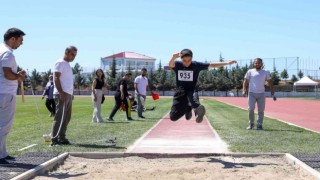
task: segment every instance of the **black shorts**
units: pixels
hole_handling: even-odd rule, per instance
[[[180,88],[176,90],[176,91],[173,98],[173,103],[170,114],[170,119],[173,121],[175,121],[179,119],[188,112],[189,112],[193,109],[197,108],[200,104],[198,94],[196,90],[185,90],[182,88]]]

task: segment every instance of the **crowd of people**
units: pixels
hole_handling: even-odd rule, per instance
[[[27,73],[23,70],[17,72],[17,63],[13,51],[22,45],[25,34],[22,30],[15,28],[9,28],[4,35],[4,41],[0,46],[0,147],[0,165],[7,165],[13,163],[15,158],[9,155],[6,148],[6,139],[11,129],[16,111],[16,94],[19,82],[23,81]],[[49,81],[43,94],[42,98],[46,97],[46,106],[50,112],[50,116],[54,117],[51,134],[52,146],[69,145],[70,143],[66,136],[67,127],[71,119],[74,86],[72,69],[70,65],[74,60],[77,55],[78,49],[74,46],[68,46],[65,50],[63,57],[57,60],[54,65],[53,75],[49,77]],[[200,103],[197,91],[197,82],[200,71],[209,69],[237,63],[237,61],[205,63],[193,61],[193,54],[191,50],[187,49],[183,49],[180,53],[174,53],[168,65],[174,70],[176,77],[176,91],[173,97],[173,101],[170,113],[170,119],[177,122],[183,115],[188,120],[192,119],[192,109],[196,115],[195,119],[197,123],[201,123],[207,109]],[[138,118],[144,118],[143,113],[145,105],[147,90],[153,92],[149,87],[146,68],[141,68],[141,75],[137,76],[134,81],[135,95],[128,93],[128,82],[131,78],[132,74],[127,72],[118,83],[116,92],[114,97],[115,104],[108,118],[109,121],[114,121],[114,117],[117,111],[124,105],[126,116],[128,121],[132,121],[131,112],[132,107],[131,102],[134,106],[134,110],[138,113]],[[272,96],[274,93],[269,72],[263,69],[263,60],[257,57],[254,61],[254,68],[248,71],[244,78],[243,95],[249,94],[248,98],[249,114],[249,127],[246,129],[254,129],[254,111],[255,103],[258,103],[258,130],[263,130],[262,125],[263,121],[265,102],[265,93],[264,84],[266,80],[270,85]],[[104,121],[101,115],[101,105],[104,100],[103,92],[105,76],[103,70],[99,69],[96,72],[96,77],[93,81],[92,86],[92,100],[94,109],[93,111],[92,122],[103,123]]]

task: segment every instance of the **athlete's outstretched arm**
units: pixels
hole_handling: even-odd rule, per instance
[[[170,61],[169,62],[169,67],[174,68],[175,66],[175,60],[181,56],[181,54],[180,53],[177,53],[173,54],[173,55]]]
[[[210,63],[209,68],[215,68],[224,66],[229,65],[231,65],[237,63],[237,61],[235,60],[231,60],[233,61],[225,62],[216,62]]]

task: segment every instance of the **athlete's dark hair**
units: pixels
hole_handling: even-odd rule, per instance
[[[74,46],[70,46],[66,48],[65,51],[66,54],[72,51],[77,51],[77,48]]]
[[[17,28],[11,28],[7,30],[4,35],[4,41],[7,41],[13,37],[16,38],[20,38],[18,37],[26,35],[23,31]]]
[[[181,58],[188,57],[193,57],[193,54],[191,50],[189,49],[183,49],[181,52]]]

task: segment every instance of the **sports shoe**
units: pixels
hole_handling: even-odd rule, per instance
[[[263,125],[258,125],[257,128],[257,130],[264,130],[262,126]]]
[[[54,141],[53,140],[50,146],[52,147],[56,146],[54,147],[60,146],[62,145],[58,142]]]
[[[186,120],[190,120],[192,117],[192,111],[188,111],[190,112],[186,112],[185,116]]]
[[[139,116],[139,118],[144,119],[146,118],[143,116]]]
[[[254,127],[254,125],[249,125],[246,129],[248,130],[252,130]]]
[[[110,121],[114,121],[114,119],[110,117],[108,117],[107,120]]]
[[[196,109],[196,121],[197,123],[201,123],[203,120],[203,118],[205,114],[206,110],[204,106],[202,105],[201,105],[197,108]]]
[[[130,117],[125,120],[129,121],[133,121],[134,119]]]
[[[17,158],[7,155],[9,156],[5,157],[5,159],[11,161],[15,161],[16,159]]]

